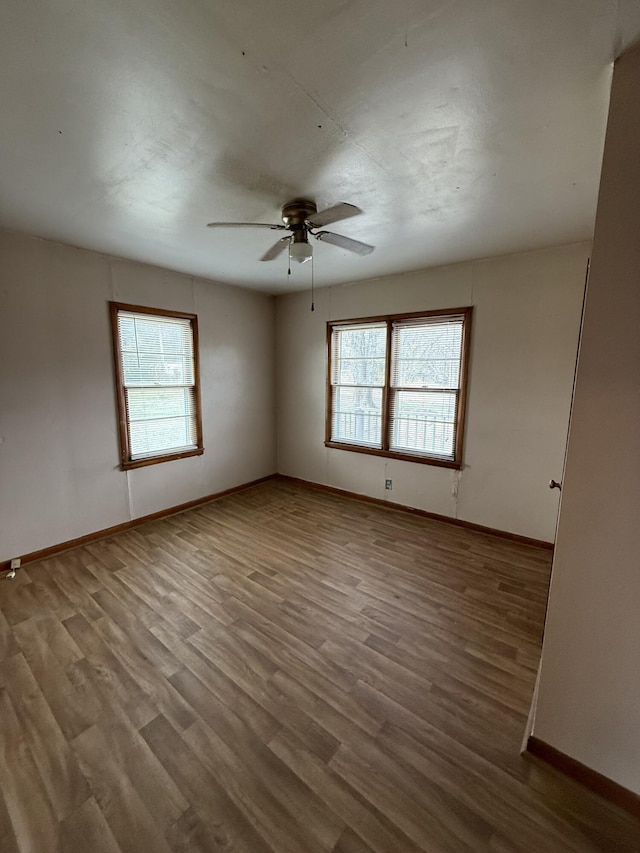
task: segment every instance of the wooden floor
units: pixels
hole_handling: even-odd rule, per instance
[[[640,851],[639,825],[548,768],[519,756],[538,660],[550,563],[548,552],[276,480],[193,510],[23,568],[14,581],[0,581],[0,850],[4,853],[150,853],[222,851],[253,853],[406,853]]]

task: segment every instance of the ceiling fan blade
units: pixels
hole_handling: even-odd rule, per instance
[[[314,214],[307,222],[313,227],[320,227],[345,219],[350,218],[363,212],[360,209],[353,205],[346,203],[340,203],[336,205]]]
[[[318,240],[323,241],[363,256],[372,252],[375,247],[357,240],[352,239],[339,234],[325,231],[321,231],[314,235]]]
[[[212,222],[207,224],[207,228],[268,228],[272,230],[286,230],[284,225],[261,223],[248,223],[226,222]]]
[[[260,259],[262,261],[269,261],[273,260],[284,250],[291,240],[291,236],[286,236],[277,241]]]

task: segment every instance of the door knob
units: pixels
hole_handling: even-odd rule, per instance
[[[563,489],[562,488],[562,483],[558,482],[553,479],[552,478],[549,482],[549,488],[552,489],[556,488],[559,490]]]

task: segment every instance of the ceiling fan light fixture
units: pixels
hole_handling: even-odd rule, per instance
[[[301,241],[299,242],[292,242],[290,245],[290,258],[295,261],[301,264],[306,262],[312,259],[313,249],[311,245],[306,241]]]

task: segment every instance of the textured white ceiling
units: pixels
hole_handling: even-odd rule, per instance
[[[273,293],[309,286],[310,265],[296,268],[288,281],[285,254],[270,264],[257,260],[279,235],[268,231],[211,231],[204,226],[211,220],[279,221],[280,205],[296,196],[310,196],[320,208],[345,200],[364,209],[363,216],[337,224],[334,230],[377,245],[373,254],[361,258],[326,244],[314,244],[316,286],[589,238],[593,225],[612,59],[640,36],[640,2],[633,0],[330,0],[312,3],[277,0],[3,0],[0,11],[0,225],[49,238]]]

